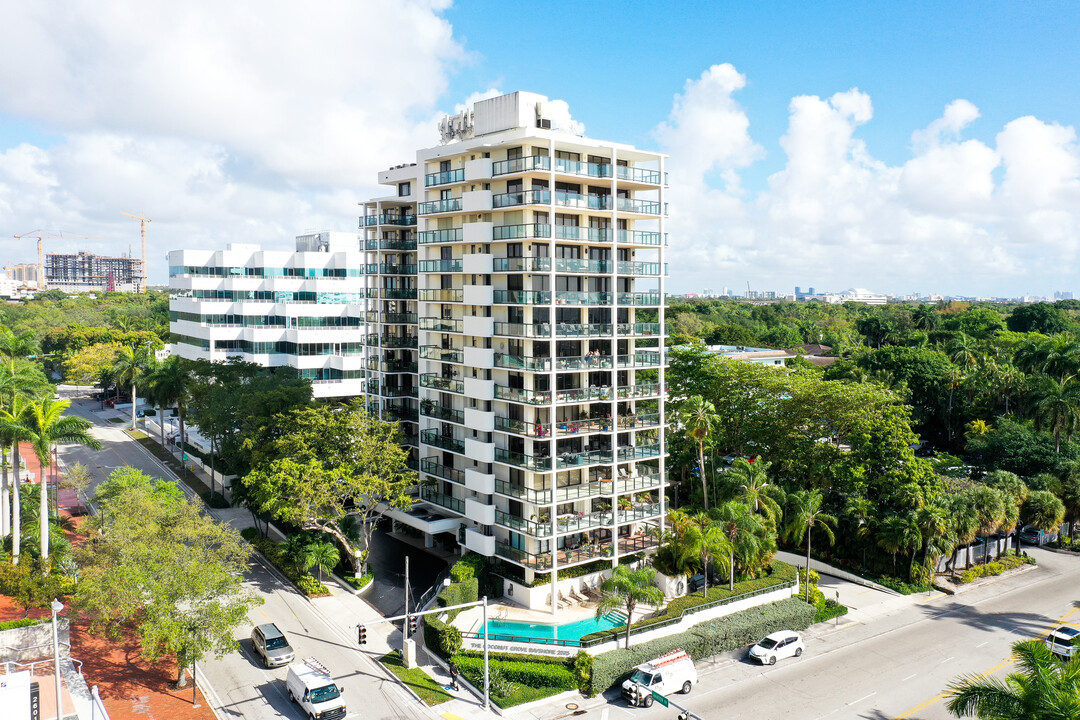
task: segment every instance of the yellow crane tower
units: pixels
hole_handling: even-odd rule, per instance
[[[146,248],[146,226],[151,220],[140,215],[136,215],[124,212],[121,212],[123,215],[140,220],[141,228],[141,248],[142,268],[141,275],[140,292],[146,292],[147,276],[147,269],[146,265],[147,261]]]
[[[63,233],[55,234],[44,234],[40,229],[26,234],[13,236],[17,239],[36,238],[37,242],[38,268],[38,289],[46,289],[43,255],[43,239],[56,239],[60,238],[69,239],[104,239],[103,236],[65,235]]]

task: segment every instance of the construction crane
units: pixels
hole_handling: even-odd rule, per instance
[[[143,216],[122,212],[121,214],[135,219],[139,219],[141,224],[142,264],[140,292],[146,292],[147,277],[146,270],[147,257],[146,252],[146,226],[151,220]]]
[[[104,239],[103,236],[93,236],[54,234],[44,234],[40,229],[26,234],[13,236],[17,239],[35,238],[37,242],[38,268],[38,289],[44,290],[46,287],[43,253],[43,239]]]

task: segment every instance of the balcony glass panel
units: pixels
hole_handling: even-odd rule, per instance
[[[529,503],[536,505],[541,505],[550,504],[552,500],[551,491],[541,489],[539,490],[515,485],[499,479],[495,479],[495,492],[501,494],[521,499]]]
[[[555,358],[555,368],[558,370],[579,370],[602,369],[611,369],[613,366],[613,356],[568,356]]]
[[[385,397],[390,397],[394,398],[403,397],[417,397],[418,392],[415,386],[400,387],[398,386],[387,386],[382,388],[381,394]]]
[[[551,262],[550,258],[537,257],[517,257],[513,258],[496,258],[493,262],[493,272],[546,272],[551,270]]]
[[[417,246],[417,240],[410,238],[403,239],[399,238],[383,238],[378,243],[378,247],[385,250],[408,251],[416,250]],[[369,247],[368,249],[374,249]]]
[[[434,373],[426,373],[420,375],[420,384],[424,387],[453,392],[460,394],[464,392],[464,385],[463,381],[446,378]]]
[[[440,434],[439,430],[435,429],[428,429],[421,432],[421,439],[425,444],[429,445],[460,454],[464,454],[464,441],[453,437]]]
[[[555,196],[555,206],[585,209],[604,210],[610,210],[612,206],[611,196],[607,195],[595,195],[593,194],[585,195],[560,191],[556,191]]]
[[[549,205],[551,201],[551,195],[549,190],[530,190],[520,192],[497,194],[493,196],[493,208],[499,208],[535,204]]]
[[[420,261],[419,268],[421,272],[446,273],[456,273],[462,271],[462,259],[450,260],[428,260]]]
[[[449,242],[458,242],[462,240],[463,233],[462,228],[450,228],[449,229],[422,231],[418,233],[418,240],[420,244],[427,244]]]
[[[494,357],[496,367],[518,370],[529,371],[549,371],[551,368],[551,358],[536,358],[528,356],[515,355],[511,355],[503,353],[495,353]]]
[[[450,212],[460,212],[462,208],[462,197],[456,197],[418,203],[417,208],[417,214],[422,215]]]
[[[610,526],[612,523],[612,513],[609,511],[605,512],[585,513],[574,515],[559,516],[557,519],[557,532],[561,533],[568,532],[575,532],[587,530],[595,527]]]
[[[625,166],[616,166],[615,178],[635,182],[651,184],[660,184],[661,180],[661,175],[659,171]]]
[[[616,482],[616,489],[617,493],[634,492],[654,488],[659,486],[661,477],[659,473],[633,477],[620,477]]]
[[[439,332],[456,333],[462,333],[463,321],[459,319],[446,319],[431,317],[419,318],[419,329]]]
[[[378,362],[373,369],[378,370],[384,373],[416,373],[418,368],[417,363],[399,360],[383,361],[379,366]]]
[[[430,302],[463,302],[463,290],[459,289],[423,289],[419,291],[419,299]]]
[[[660,456],[660,446],[657,442],[656,444],[642,445],[634,447],[624,447],[618,448],[618,460],[621,462]]]
[[[557,468],[561,469],[578,467],[591,464],[602,463],[612,463],[613,453],[609,450],[599,450],[588,452],[567,452],[558,456]]]
[[[381,314],[380,321],[385,324],[407,324],[411,325],[417,323],[417,317],[416,313],[390,313],[386,312]]]
[[[555,497],[556,501],[560,503],[579,499],[612,494],[612,487],[611,482],[585,482],[585,483],[563,486],[556,489]]]
[[[509,560],[526,566],[535,570],[543,570],[550,569],[552,561],[550,553],[543,553],[536,555],[502,543],[496,542],[496,555],[501,558]]]
[[[558,337],[580,337],[611,336],[613,327],[611,324],[582,324],[560,323],[556,325]]]
[[[425,473],[449,480],[458,484],[464,485],[464,471],[441,464],[438,457],[433,456],[420,459],[420,470]]]
[[[458,363],[463,363],[463,351],[458,349],[448,348],[445,349],[438,346],[424,346],[420,348],[420,357],[426,359],[445,362]]]
[[[667,245],[667,235],[665,232],[662,239],[660,232],[621,230],[617,230],[617,236],[618,242],[645,245],[658,246],[662,244]]]
[[[517,239],[538,237],[543,238],[551,236],[551,226],[548,224],[532,223],[534,224],[521,224],[497,226],[493,227],[493,239],[498,240]]]
[[[548,391],[539,391],[496,385],[494,394],[496,399],[532,405],[541,405],[550,404],[551,400],[551,393]]]
[[[543,338],[551,336],[551,327],[549,323],[535,324],[509,323],[495,322],[493,332],[495,336],[502,336],[532,338]]]
[[[384,299],[411,299],[415,300],[417,297],[417,290],[414,288],[383,288],[380,292],[380,297]]]
[[[630,306],[659,306],[661,303],[661,295],[658,293],[618,293],[618,304]]]
[[[500,290],[493,291],[493,303],[498,304],[512,304],[545,305],[550,304],[551,300],[551,291]]]
[[[620,524],[628,522],[638,521],[654,517],[660,516],[660,503],[655,503],[635,504],[634,507],[627,509],[619,509],[617,515],[617,522]]]
[[[421,414],[427,417],[453,422],[464,425],[464,415],[463,410],[459,410],[445,405],[437,404],[427,399],[422,401],[420,406]]]
[[[385,414],[395,419],[416,422],[418,418],[418,413],[416,403],[408,400],[387,401],[383,407]]]
[[[459,514],[464,514],[464,501],[453,496],[438,492],[433,488],[421,486],[421,498],[425,501],[441,506]]]
[[[443,184],[464,182],[465,177],[463,168],[454,170],[425,174],[425,186],[429,187]]]
[[[547,156],[534,156],[536,155],[496,162],[492,163],[492,176],[504,175],[505,174],[526,172],[536,170],[550,170],[550,158]]]
[[[557,258],[555,268],[557,272],[578,273],[582,272],[593,273],[611,273],[612,263],[608,261],[562,258]]]
[[[556,304],[584,306],[603,305],[611,305],[614,294],[608,292],[556,292]],[[535,304],[544,304],[542,303],[532,303]]]
[[[416,274],[417,266],[413,264],[379,264],[377,270],[379,274],[392,275],[412,275]]]
[[[505,432],[536,438],[543,438],[551,436],[551,424],[536,423],[499,416],[495,416],[495,430]]]
[[[634,355],[620,355],[617,359],[617,364],[619,368],[638,367],[643,367],[660,366],[662,359],[661,354],[657,351],[638,350]]]
[[[645,214],[659,215],[661,212],[661,205],[659,201],[621,197],[617,199],[617,208],[619,211]]]
[[[407,348],[417,348],[417,336],[398,336],[384,335],[379,338],[378,344],[382,347],[394,349]]]
[[[518,517],[497,509],[495,511],[495,520],[496,524],[536,537],[548,537],[552,534],[551,523],[542,523]]]
[[[545,472],[551,470],[551,457],[538,457],[496,448],[495,451],[495,461],[512,465],[536,472]]]
[[[660,323],[618,323],[618,334],[622,336],[634,335],[647,337],[660,335]]]
[[[617,273],[624,275],[652,276],[660,274],[660,264],[653,262],[619,261],[617,264]]]
[[[367,215],[362,217],[361,220],[364,226],[369,227],[379,225],[410,226],[416,225],[416,215],[403,215],[384,213],[375,215]]]

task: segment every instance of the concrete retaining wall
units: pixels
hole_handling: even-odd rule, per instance
[[[0,631],[0,662],[23,662],[53,656],[52,635],[52,622],[48,621],[35,625]],[[66,618],[60,617],[58,621],[58,632],[61,654],[68,655],[70,651],[69,626]]]

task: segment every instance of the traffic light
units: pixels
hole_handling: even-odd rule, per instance
[[[367,633],[365,625],[358,625],[358,642],[362,645],[367,643]]]
[[[417,629],[417,616],[408,616],[408,634],[411,635],[415,633]]]
[[[683,711],[677,716],[679,720],[688,720],[689,716],[689,711]]]

